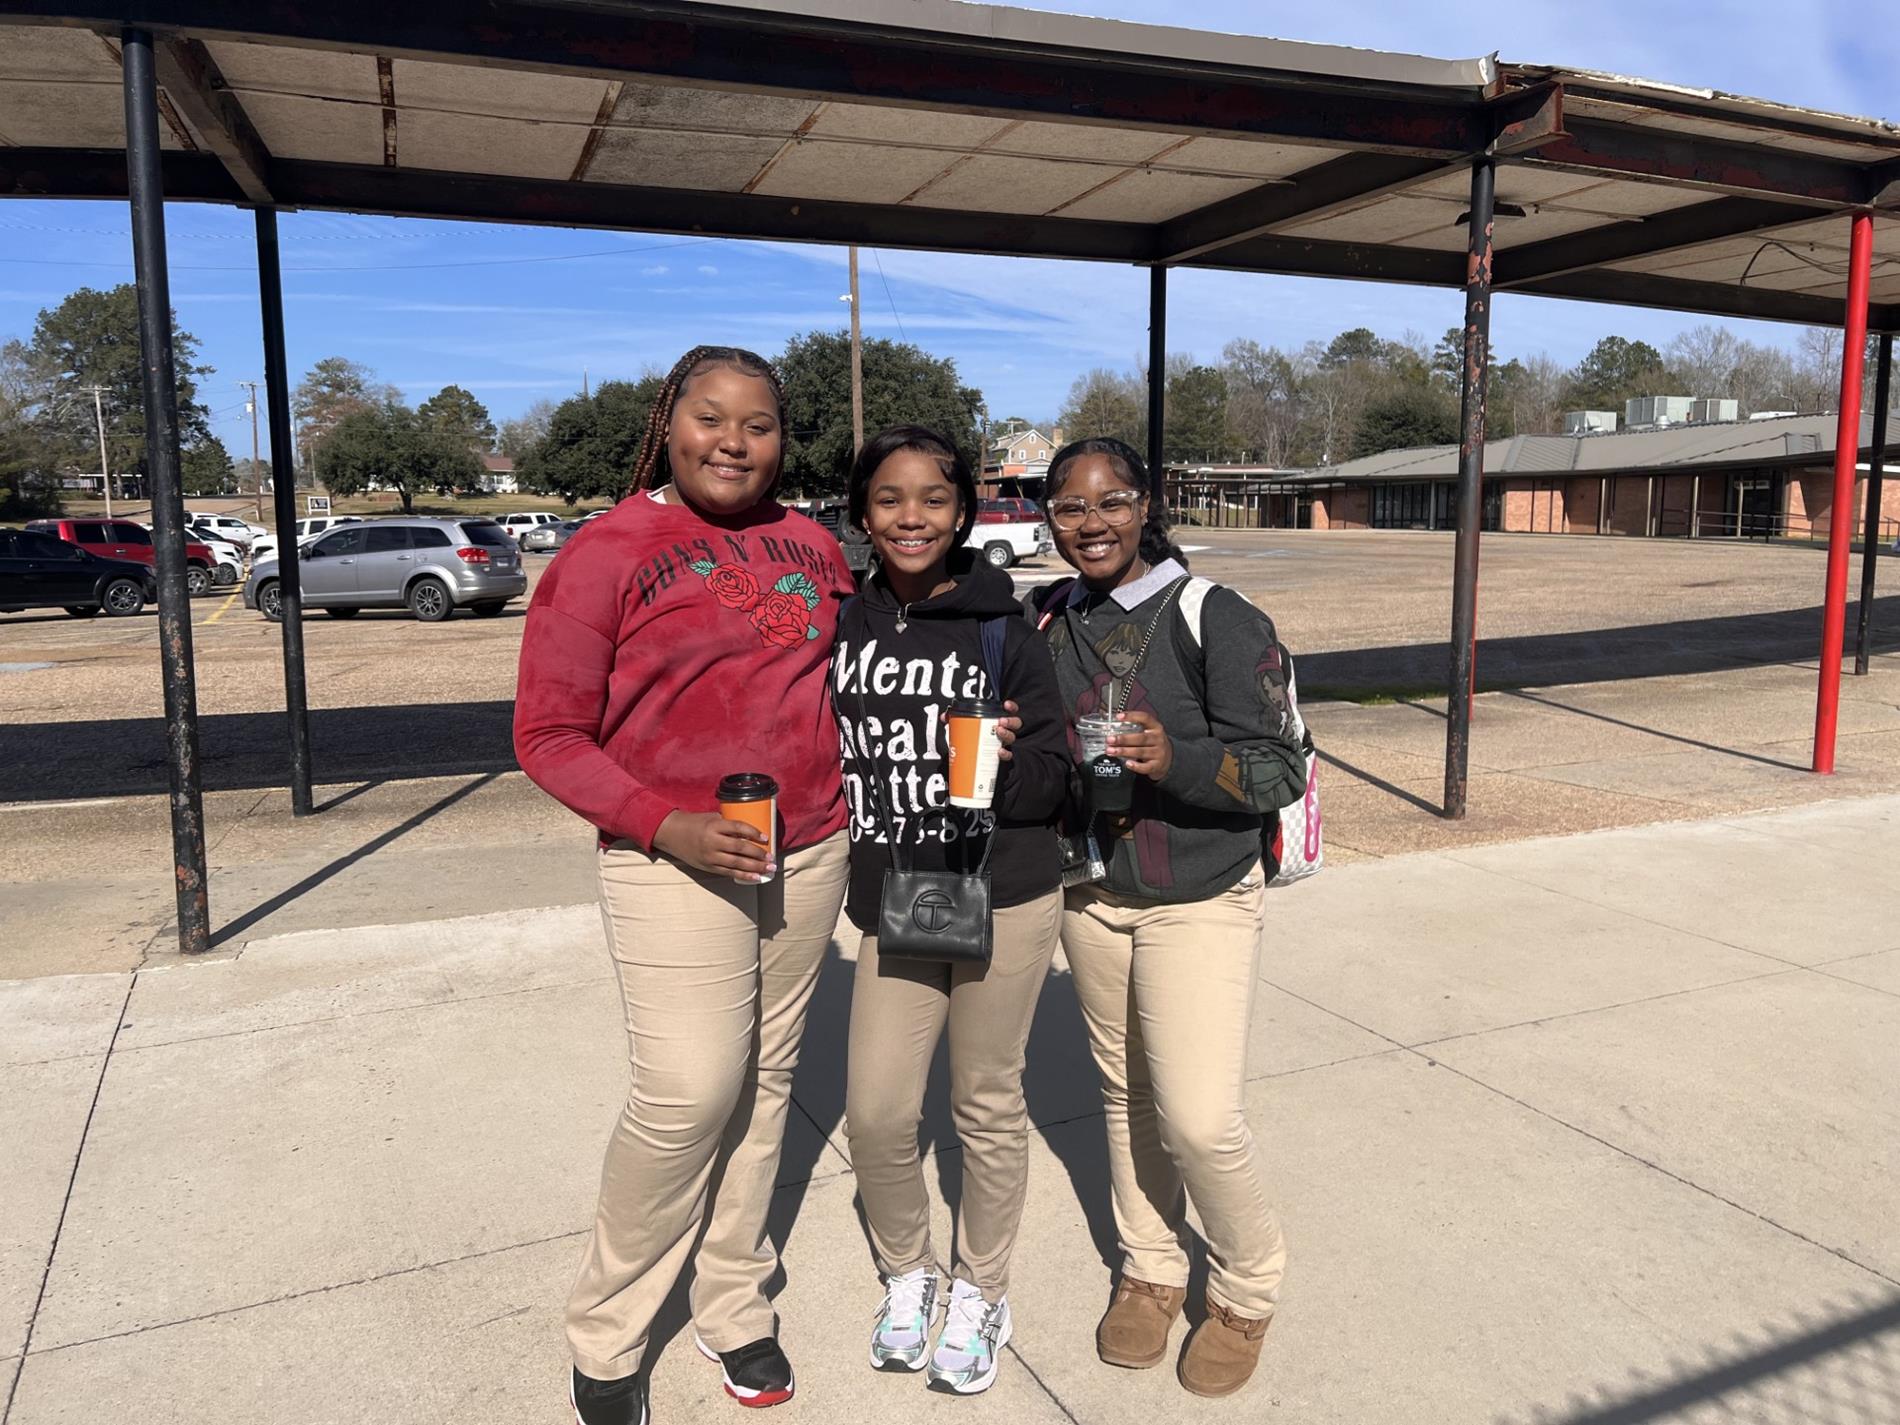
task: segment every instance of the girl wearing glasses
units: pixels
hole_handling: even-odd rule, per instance
[[[1132,1369],[1160,1364],[1187,1294],[1186,1198],[1191,1196],[1205,1230],[1210,1261],[1205,1320],[1189,1337],[1177,1370],[1183,1386],[1200,1396],[1230,1395],[1250,1379],[1277,1300],[1286,1257],[1280,1226],[1265,1192],[1243,1096],[1249,1018],[1262,926],[1261,817],[1303,789],[1304,770],[1272,623],[1240,594],[1217,586],[1207,591],[1192,629],[1179,605],[1189,577],[1139,455],[1120,440],[1097,438],[1072,442],[1052,457],[1044,502],[1058,552],[1079,576],[1032,597],[1030,607],[1047,634],[1070,724],[1094,716],[1120,720],[1121,734],[1108,736],[1107,754],[1133,776],[1132,797],[1099,776],[1084,775],[1093,805],[1079,813],[1102,874],[1067,891],[1062,936],[1103,1085],[1114,1210],[1124,1265],[1096,1339],[1103,1361]]]

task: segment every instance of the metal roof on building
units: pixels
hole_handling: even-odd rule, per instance
[[[1876,210],[1873,327],[1900,327],[1900,129],[1887,123],[1549,65],[1433,59],[934,0],[726,0],[603,0],[583,7],[536,0],[438,8],[356,0],[6,0],[0,31],[0,196],[125,196],[118,30],[133,23],[158,33],[167,197],[320,209],[934,249],[1463,285],[1470,161],[1486,151],[1499,158],[1496,288],[1826,325],[1841,320],[1849,210]]]
[[[1755,467],[1822,464],[1832,460],[1839,417],[1832,413],[1748,421],[1687,425],[1605,434],[1515,436],[1486,442],[1484,461],[1485,477],[1664,473],[1680,467]],[[1456,479],[1459,448],[1454,444],[1394,450],[1306,472],[1296,479],[1303,483],[1361,483]],[[1860,449],[1863,459],[1871,449],[1873,412],[1868,410],[1861,420]],[[1900,427],[1900,409],[1890,417],[1889,428]]]

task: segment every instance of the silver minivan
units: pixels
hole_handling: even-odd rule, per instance
[[[302,603],[336,618],[351,618],[365,608],[408,608],[420,622],[446,620],[457,607],[468,607],[479,616],[497,616],[510,601],[525,595],[528,583],[515,540],[492,519],[393,518],[375,520],[336,528],[299,547]],[[275,622],[283,616],[277,560],[258,562],[244,588],[245,603]]]

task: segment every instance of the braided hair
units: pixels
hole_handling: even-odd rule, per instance
[[[685,353],[674,365],[653,402],[635,461],[629,496],[652,487],[663,462],[676,402],[690,378],[702,370],[723,366],[766,381],[776,402],[781,432],[785,423],[785,399],[779,375],[768,361],[749,350],[727,346],[698,345]],[[783,472],[783,456],[780,465],[763,497],[768,499],[775,492]]]
[[[1171,539],[1166,503],[1151,487],[1149,472],[1142,456],[1127,443],[1112,437],[1091,437],[1070,442],[1055,453],[1049,464],[1043,500],[1045,515],[1049,504],[1057,495],[1069,466],[1079,458],[1092,455],[1105,458],[1125,482],[1148,497],[1147,510],[1139,541],[1139,556],[1150,566],[1172,559],[1187,568],[1187,557]]]

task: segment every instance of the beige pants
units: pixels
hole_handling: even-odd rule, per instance
[[[924,1267],[943,1270],[931,1242],[930,1206],[920,1159],[918,1133],[930,1062],[948,1023],[951,1113],[963,1148],[962,1185],[954,1275],[975,1285],[993,1302],[1003,1296],[1026,1193],[1029,1124],[1021,1087],[1026,1041],[1058,937],[1062,893],[1055,891],[1033,901],[994,912],[993,958],[987,968],[879,958],[875,936],[860,942],[849,1029],[846,1130],[876,1263],[885,1275],[902,1275]]]
[[[638,1372],[653,1319],[693,1253],[692,1310],[696,1332],[715,1350],[727,1351],[775,1332],[775,1316],[763,1290],[778,1260],[765,1230],[806,1011],[838,917],[848,875],[848,844],[843,831],[824,843],[785,855],[777,881],[757,887],[691,870],[625,844],[599,852],[602,911],[624,1005],[632,1068],[631,1090],[606,1151],[596,1223],[567,1310],[567,1332],[575,1363],[585,1375],[606,1381]]]
[[[1263,887],[1257,870],[1228,892],[1200,903],[1166,904],[1123,897],[1094,886],[1068,891],[1061,933],[1104,1091],[1113,1207],[1127,1275],[1155,1284],[1185,1288],[1189,1276],[1184,1189],[1200,1216],[1210,1250],[1209,1296],[1245,1318],[1272,1316],[1287,1256],[1279,1223],[1266,1197],[1243,1099],[1248,1028],[1262,927]]]

